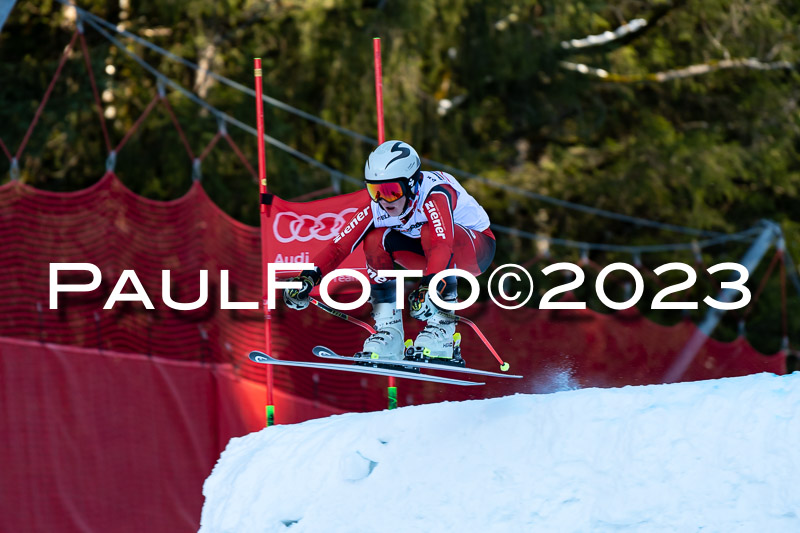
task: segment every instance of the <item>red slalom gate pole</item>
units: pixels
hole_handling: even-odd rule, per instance
[[[373,47],[375,71],[376,102],[377,116],[378,141],[380,145],[385,139],[382,89],[383,87],[382,80],[381,49],[380,38],[374,38],[373,43]]]
[[[380,38],[373,38],[373,48],[375,79],[376,105],[377,117],[378,141],[380,145],[385,141],[384,118],[383,109],[382,80],[381,49]],[[389,377],[388,392],[388,408],[393,409],[397,407],[397,389],[394,377]]]
[[[265,195],[267,191],[264,138],[264,121],[263,102],[262,73],[261,58],[254,58],[254,75],[255,79],[257,126],[258,142],[258,170],[260,194]],[[267,205],[261,200],[260,207],[262,213],[267,212]]]
[[[262,79],[262,66],[260,58],[254,58],[254,73],[256,97],[256,118],[258,139],[257,143],[258,151],[258,166],[260,217],[262,223],[265,216],[269,216],[271,206],[268,202],[264,139],[264,123]],[[266,403],[265,410],[267,427],[274,425],[274,415],[275,411],[273,391],[273,370],[271,365],[267,365],[265,370],[266,374]],[[267,304],[267,299],[263,296],[262,303],[265,313],[265,353],[272,355],[271,330],[271,314]],[[262,294],[266,294],[268,289],[263,274],[263,264],[262,266]],[[266,243],[262,237],[262,247],[266,247]],[[262,252],[262,257],[268,254]]]

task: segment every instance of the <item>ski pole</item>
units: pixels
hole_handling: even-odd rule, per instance
[[[313,298],[310,298],[310,303],[327,312],[332,315],[351,323],[355,324],[367,330],[372,334],[376,332],[376,330],[366,323],[350,315],[335,309]]]
[[[465,323],[471,327],[492,354],[500,364],[500,368],[503,372],[508,371],[510,366],[509,363],[504,361],[499,355],[485,336],[474,322],[464,317],[455,314],[443,313],[449,318]]]
[[[510,365],[502,359],[485,336],[474,322],[466,318],[455,314],[443,313],[449,318],[465,323],[472,328],[490,352],[497,360],[500,364],[500,369],[505,372],[509,370]],[[314,298],[310,298],[310,303],[321,309],[339,318],[360,326],[367,330],[371,333],[375,333],[374,328],[350,315],[332,308]]]

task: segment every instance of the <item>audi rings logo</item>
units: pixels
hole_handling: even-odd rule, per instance
[[[273,233],[276,239],[283,244],[295,241],[306,242],[314,239],[324,241],[333,239],[340,231],[352,214],[356,212],[357,208],[347,208],[338,213],[324,213],[317,215],[302,214],[291,212],[281,212],[275,218],[273,224]]]

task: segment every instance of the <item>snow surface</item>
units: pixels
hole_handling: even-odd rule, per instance
[[[800,372],[785,377],[765,374],[700,382],[612,389],[585,389],[542,395],[520,395],[477,401],[440,403],[380,412],[341,415],[290,426],[277,426],[231,440],[205,484],[201,533],[300,532],[459,532],[760,532],[800,532]]]

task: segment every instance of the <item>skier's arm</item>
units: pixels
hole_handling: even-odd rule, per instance
[[[437,273],[450,267],[455,239],[455,225],[453,213],[456,207],[457,195],[454,189],[448,185],[439,185],[433,188],[424,202],[424,212],[428,220],[427,242],[423,243],[427,259],[425,275],[428,279]]]
[[[292,309],[301,310],[307,308],[310,302],[310,294],[314,287],[320,283],[323,276],[336,269],[346,257],[352,253],[369,230],[374,227],[369,200],[367,196],[367,200],[357,207],[357,211],[353,215],[341,229],[339,233],[314,259],[315,269],[302,272],[290,280],[301,282],[303,286],[299,289],[288,289],[284,291],[284,302]]]
[[[424,211],[427,218],[428,231],[423,234],[423,248],[427,257],[426,269],[418,287],[409,296],[409,309],[411,317],[426,321],[436,312],[436,308],[427,297],[430,281],[435,274],[450,267],[455,239],[455,226],[453,214],[457,199],[456,191],[447,185],[436,185],[424,202]],[[442,291],[446,285],[444,280],[436,290]]]
[[[335,270],[355,249],[365,236],[374,227],[369,198],[364,205],[360,205],[348,222],[341,228],[339,234],[314,258],[314,262],[323,275]]]

